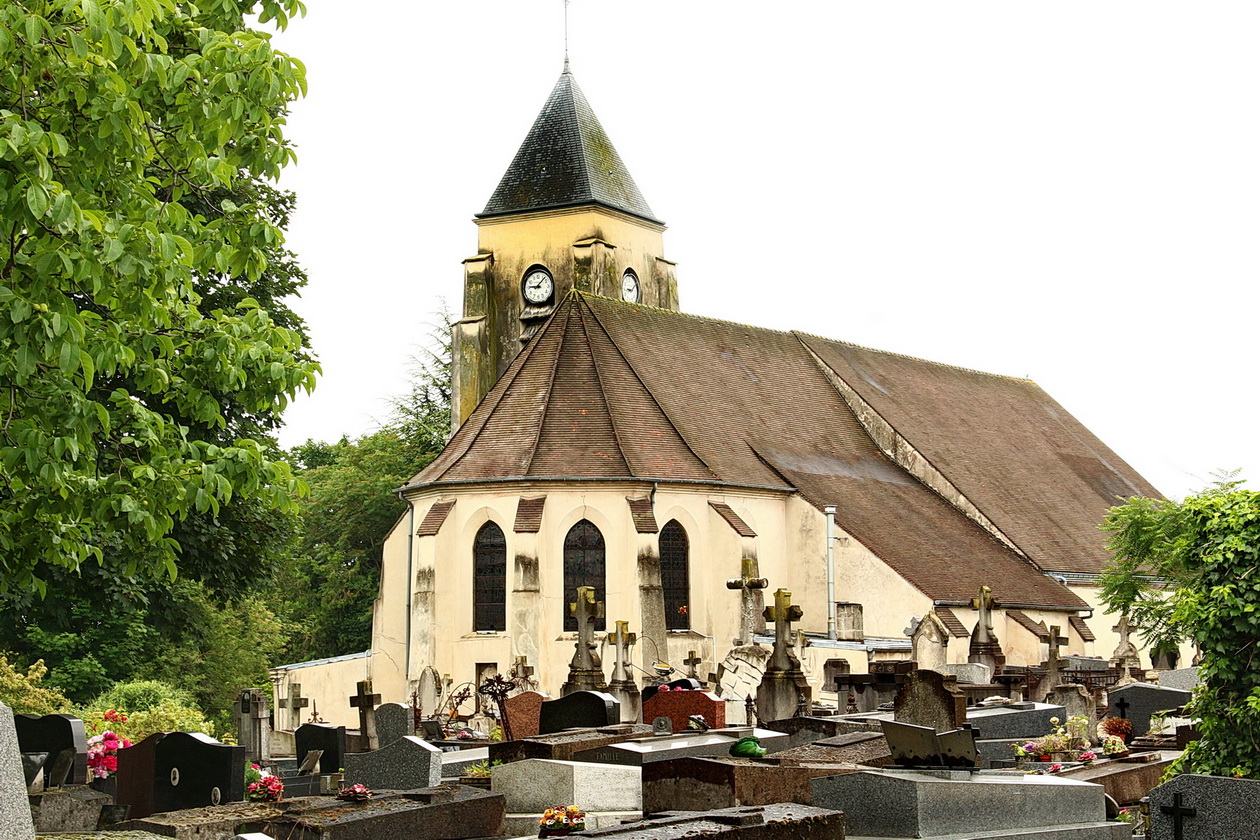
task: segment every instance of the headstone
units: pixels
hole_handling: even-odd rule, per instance
[[[1044,664],[1045,674],[1038,682],[1033,699],[1041,701],[1045,701],[1049,694],[1065,682],[1064,670],[1067,662],[1060,656],[1061,646],[1068,644],[1068,639],[1062,634],[1060,625],[1049,626],[1048,658]]]
[[[947,662],[949,642],[951,638],[950,632],[934,611],[930,611],[915,625],[911,635],[912,658],[919,662],[920,668],[939,671]]]
[[[381,745],[385,746],[403,737],[415,734],[414,714],[410,706],[398,703],[385,703],[375,709],[377,734]]]
[[[257,763],[270,763],[270,713],[268,695],[260,689],[251,688],[240,692],[234,706],[237,724],[237,736],[239,745],[245,749],[247,760]]]
[[[699,668],[705,660],[695,650],[688,650],[688,656],[682,661],[687,670],[687,677],[700,681]]]
[[[673,690],[656,692],[644,705],[643,714],[645,720],[653,720],[658,717],[668,717],[675,731],[687,730],[692,715],[701,715],[709,728],[721,728],[726,726],[726,703],[711,692],[699,690]]]
[[[1093,696],[1087,688],[1081,685],[1067,684],[1058,686],[1050,691],[1045,699],[1048,704],[1063,706],[1065,715],[1063,720],[1079,716],[1084,717],[1090,722],[1089,731],[1092,737],[1098,722],[1098,717],[1096,713],[1096,705]]]
[[[812,780],[813,804],[844,811],[846,833],[850,836],[877,837],[981,837],[1008,840],[1042,835],[1077,840],[1110,840],[1131,827],[1108,821],[1102,787],[1049,775],[1029,775],[999,771],[905,771],[883,770],[822,777]]]
[[[754,635],[764,628],[765,624],[757,621],[762,612],[763,591],[768,585],[768,580],[757,576],[757,558],[749,556],[744,556],[741,563],[741,578],[726,580],[727,589],[740,591],[741,606],[740,611],[740,637],[733,641],[736,647],[754,644]]]
[[[167,734],[156,743],[154,750],[154,812],[180,810],[240,801],[244,798],[244,771],[247,758],[245,746],[225,745],[201,733],[176,732]]]
[[[360,680],[356,685],[356,694],[350,697],[350,705],[358,710],[360,721],[360,732],[367,742],[367,750],[375,749],[380,746],[379,737],[376,727],[375,708],[381,701],[381,695],[372,692],[372,680]]]
[[[1151,840],[1249,840],[1257,835],[1257,815],[1260,811],[1260,781],[1203,775],[1182,774],[1151,790],[1150,797]]]
[[[496,762],[504,764],[532,758],[559,760],[571,760],[576,752],[651,735],[651,727],[643,724],[618,724],[610,727],[571,730],[508,742],[491,742],[488,746],[488,756],[492,764]]]
[[[156,812],[155,794],[156,746],[168,733],[155,733],[139,742],[118,751],[118,769],[116,773],[116,786],[115,803],[130,807],[130,815],[133,819],[146,817]]]
[[[931,727],[903,723],[895,721],[881,720],[881,725],[892,756],[892,763],[900,767],[913,768],[972,768],[978,766],[978,756],[973,728],[959,729],[946,732],[938,732]]]
[[[413,736],[404,736],[392,743],[370,752],[349,754],[345,757],[345,781],[346,785],[361,784],[373,789],[408,790],[438,786],[441,782],[442,751],[420,738]]]
[[[43,791],[30,797],[31,807],[34,817],[35,830],[40,837],[92,831],[97,829],[102,817],[102,809],[113,805],[113,797],[85,785],[76,785]]]
[[[990,587],[982,585],[978,598],[972,599],[971,606],[979,612],[979,618],[970,638],[968,661],[986,665],[995,670],[999,670],[1005,661],[1000,642],[994,630],[991,610],[999,605],[993,597]]]
[[[537,686],[537,681],[533,679],[534,668],[528,664],[528,658],[524,656],[516,656],[510,675],[516,691],[536,690]]]
[[[21,714],[13,716],[20,752],[47,753],[48,757],[44,767],[47,788],[63,784],[83,785],[88,783],[87,745],[84,721],[71,715],[47,715],[41,716]],[[51,769],[66,750],[70,753],[69,771],[63,779],[51,778]]]
[[[727,757],[688,757],[644,764],[642,771],[644,811],[650,813],[665,811],[707,811],[725,808],[793,802],[810,805],[812,794],[810,782],[814,777],[866,770],[843,762],[797,761],[790,763],[767,763]]]
[[[575,653],[570,662],[568,679],[561,687],[561,697],[578,691],[603,691],[606,687],[601,661],[596,651],[594,632],[597,620],[604,616],[604,603],[595,601],[595,589],[591,587],[577,587],[577,601],[569,603],[569,613],[577,622],[577,639],[575,643]]]
[[[774,606],[765,608],[764,617],[767,622],[773,622],[775,629],[775,642],[756,695],[756,711],[761,720],[775,720],[795,716],[803,704],[807,709],[812,691],[796,657],[791,651],[792,632],[790,623],[800,620],[803,614],[801,607],[791,603],[791,591],[781,588],[776,591]]]
[[[891,764],[892,756],[886,740],[881,732],[866,731],[839,734],[786,750],[774,756],[780,763],[803,762],[862,765],[877,768]]]
[[[289,716],[289,729],[296,730],[302,723],[303,710],[310,704],[309,698],[301,697],[301,685],[297,683],[289,683],[286,697],[278,701],[278,707],[287,711]]]
[[[512,739],[531,738],[539,733],[539,722],[541,705],[548,700],[547,695],[532,690],[521,692],[504,700],[504,713],[509,725]]]
[[[1120,671],[1122,676],[1117,685],[1127,684],[1135,681],[1131,674],[1132,670],[1140,670],[1141,666],[1139,651],[1130,638],[1132,630],[1127,615],[1122,617],[1112,630],[1119,635],[1119,641],[1116,648],[1112,654],[1110,665]]]
[[[560,804],[576,804],[586,811],[637,811],[641,809],[641,790],[638,767],[572,761],[560,761],[532,759],[497,766],[492,769],[491,791],[506,796],[508,812],[541,814],[547,808]]]
[[[577,691],[555,700],[545,701],[540,705],[539,720],[539,734],[547,734],[559,732],[565,729],[578,728],[604,727],[620,723],[620,713],[618,701],[607,693],[596,691]]]
[[[993,674],[993,668],[980,663],[956,663],[943,665],[937,668],[933,669],[947,676],[954,676],[960,684],[987,685],[992,684]]]
[[[608,692],[620,702],[622,722],[639,722],[641,714],[639,689],[628,667],[630,660],[630,649],[637,641],[637,635],[628,631],[628,621],[616,621],[615,630],[606,637],[606,641],[614,647],[614,666],[611,679],[608,685]]]
[[[980,739],[1007,739],[1012,740],[1039,737],[1052,731],[1055,725],[1049,721],[1053,716],[1061,722],[1066,720],[1065,709],[1061,706],[1043,703],[1019,703],[1002,706],[986,707],[969,707],[966,720],[975,727]]]
[[[1114,717],[1123,717],[1131,721],[1133,727],[1132,738],[1144,735],[1150,730],[1150,719],[1153,714],[1160,712],[1167,712],[1184,706],[1191,698],[1191,692],[1168,688],[1146,683],[1131,683],[1114,689],[1109,692],[1109,714]]]
[[[1187,691],[1191,691],[1201,683],[1198,666],[1164,671],[1159,674],[1159,683],[1161,687],[1177,689]]]
[[[895,721],[931,727],[938,733],[957,729],[966,722],[966,697],[957,687],[956,678],[946,676],[932,670],[918,670],[908,674],[894,701]]]
[[[346,751],[346,728],[342,726],[334,726],[327,724],[308,723],[301,726],[295,733],[296,754],[299,761],[303,760],[309,750],[322,750],[323,754],[320,760],[320,774],[336,773],[344,766]]]
[[[18,742],[11,709],[0,702],[0,837],[16,840],[34,840],[34,830],[29,802],[27,798]]]

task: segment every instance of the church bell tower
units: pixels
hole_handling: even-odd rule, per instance
[[[564,71],[484,210],[474,218],[479,232],[477,254],[464,260],[465,274],[463,315],[453,328],[452,424],[457,429],[564,297],[573,289],[629,302],[677,311],[678,303],[674,264],[663,257],[663,224],[653,214],[577,84],[566,61]]]

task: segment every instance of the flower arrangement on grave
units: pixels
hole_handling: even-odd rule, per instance
[[[339,789],[337,799],[344,801],[353,801],[360,802],[370,800],[374,795],[374,791],[362,784],[356,784],[351,786]]]
[[[278,801],[282,799],[284,786],[280,778],[263,770],[258,764],[250,763],[245,770],[246,800],[259,802]]]
[[[1129,808],[1121,808],[1118,813],[1115,819],[1120,822],[1127,823],[1134,823],[1134,814]]]
[[[95,779],[103,779],[107,778],[117,771],[117,754],[119,749],[132,746],[131,741],[125,738],[121,738],[112,731],[106,731],[87,739],[88,767]]]
[[[1083,716],[1073,716],[1063,725],[1057,717],[1050,717],[1050,723],[1056,727],[1052,732],[1039,738],[1020,744],[1016,743],[1011,745],[1016,758],[1039,757],[1046,761],[1058,754],[1069,753],[1079,750],[1088,750],[1091,746],[1088,736],[1088,719]]]
[[[1115,735],[1105,735],[1102,739],[1102,749],[1104,754],[1108,756],[1118,756],[1126,754],[1129,752],[1128,748],[1123,739]]]
[[[568,834],[572,832],[585,830],[585,813],[575,805],[557,806],[546,810],[540,819],[540,828],[538,836],[541,838]]]
[[[1101,739],[1109,735],[1119,737],[1122,741],[1126,742],[1131,735],[1133,730],[1133,725],[1131,721],[1124,718],[1107,717],[1100,722],[1097,729],[1097,734]]]
[[[1091,763],[1098,758],[1098,754],[1091,749],[1082,751],[1078,757],[1078,760],[1087,765]]]

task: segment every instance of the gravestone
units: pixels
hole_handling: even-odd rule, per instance
[[[85,785],[74,785],[43,791],[30,797],[31,809],[33,813],[35,829],[38,836],[92,831],[97,828],[102,816],[102,809],[113,806],[113,797]]]
[[[573,761],[615,764],[638,767],[655,762],[685,757],[723,756],[729,755],[731,747],[739,740],[733,737],[706,733],[689,733],[647,740],[629,741],[580,751],[574,755]],[[777,732],[778,740],[786,742],[787,736]]]
[[[302,710],[309,706],[310,700],[301,696],[301,684],[291,682],[288,686],[287,695],[276,703],[279,708],[287,710],[289,718],[289,730],[296,730],[302,723]]]
[[[537,691],[527,690],[507,698],[504,702],[504,714],[508,721],[512,739],[528,738],[539,734],[539,722],[541,705],[548,700],[548,696]]]
[[[606,640],[614,649],[614,666],[611,679],[608,685],[608,692],[620,702],[622,722],[638,722],[641,718],[641,699],[638,687],[628,666],[631,653],[630,649],[637,641],[637,635],[628,631],[628,621],[616,621],[614,632],[607,635]]]
[[[791,592],[780,587],[775,593],[774,605],[765,608],[763,615],[767,622],[773,622],[775,629],[774,645],[756,694],[756,713],[763,720],[776,720],[795,716],[803,704],[807,709],[812,692],[798,659],[791,651],[791,623],[799,620],[804,615],[800,606],[791,603]]]
[[[1187,691],[1191,691],[1201,683],[1198,666],[1164,671],[1159,674],[1159,683],[1161,687],[1177,689]]]
[[[604,602],[595,600],[595,589],[591,587],[577,587],[577,601],[569,603],[569,615],[575,618],[577,625],[577,637],[574,654],[569,665],[568,679],[562,686],[560,692],[562,696],[581,691],[603,691],[606,687],[601,661],[595,649],[594,632],[598,620],[604,617]]]
[[[548,808],[560,804],[575,804],[587,811],[637,811],[641,809],[639,768],[586,762],[531,759],[493,767],[491,774],[491,791],[506,796],[508,813],[531,813],[535,815],[535,829],[538,815]]]
[[[1132,675],[1133,671],[1141,669],[1141,662],[1139,652],[1135,644],[1131,641],[1130,636],[1132,630],[1127,616],[1122,616],[1118,623],[1111,629],[1119,635],[1119,641],[1109,661],[1111,667],[1119,670],[1122,674],[1117,685],[1129,684],[1136,681]]]
[[[979,612],[977,623],[971,635],[969,646],[968,661],[986,665],[999,672],[1005,661],[1000,642],[994,630],[992,615],[992,610],[1001,605],[992,597],[992,590],[987,586],[981,586],[978,597],[971,600],[971,606]]]
[[[1144,735],[1150,730],[1150,717],[1157,712],[1166,712],[1184,706],[1191,698],[1191,692],[1144,683],[1131,683],[1114,689],[1109,692],[1109,714],[1114,717],[1121,717],[1129,719],[1133,725],[1132,738]]]
[[[570,730],[507,742],[491,742],[488,746],[488,755],[492,764],[499,762],[504,764],[527,759],[571,760],[576,752],[583,750],[651,735],[651,727],[644,724],[618,724],[606,727]]]
[[[245,747],[225,745],[201,733],[171,732],[157,742],[153,750],[154,770],[154,812],[174,811],[240,801],[244,798],[244,772],[247,756]]]
[[[17,736],[11,709],[0,702],[0,837],[15,840],[34,840],[34,830],[30,807],[26,794]]]
[[[931,727],[938,733],[958,729],[966,720],[967,707],[965,694],[958,690],[956,678],[928,670],[918,670],[908,674],[894,701],[895,721]]]
[[[130,817],[134,819],[143,818],[155,813],[156,807],[154,796],[155,788],[156,746],[168,733],[155,733],[129,747],[121,749],[117,753],[118,769],[115,776],[116,782],[115,803],[130,807]]]
[[[980,663],[956,663],[943,665],[937,668],[933,669],[947,676],[954,676],[960,684],[985,685],[991,685],[993,677],[993,668]]]
[[[973,768],[979,765],[974,730],[969,728],[938,732],[931,727],[903,723],[895,721],[881,720],[881,726],[892,757],[892,764],[905,768]]]
[[[260,689],[251,688],[240,692],[234,705],[237,725],[238,743],[244,748],[247,759],[252,762],[263,764],[270,763],[270,713],[268,696]]]
[[[731,757],[690,757],[651,763],[642,766],[644,812],[677,811],[706,811],[734,807],[793,802],[810,805],[812,794],[810,782],[814,777],[866,770],[842,762],[799,761],[772,764]]]
[[[691,690],[703,689],[703,685],[698,679],[689,678],[682,678],[660,684],[649,685],[643,688],[641,692],[641,699],[643,704],[647,704],[650,699],[658,692],[666,688],[672,689],[681,688]],[[644,720],[649,720],[646,716]]]
[[[373,789],[385,789],[408,790],[438,786],[441,782],[442,762],[442,751],[420,738],[413,736],[404,736],[392,743],[370,752],[350,754],[345,757],[345,781],[346,785],[361,784]]]
[[[1046,698],[1046,702],[1053,705],[1061,705],[1064,709],[1064,721],[1070,718],[1080,716],[1085,717],[1089,722],[1089,733],[1094,733],[1098,720],[1094,698],[1088,689],[1081,685],[1068,684],[1058,686],[1050,691]]]
[[[380,706],[375,710],[377,734],[381,745],[385,746],[403,737],[415,735],[415,728],[414,715],[410,706],[397,703],[387,703]]]
[[[1251,840],[1257,836],[1257,816],[1260,812],[1260,781],[1203,775],[1182,774],[1150,791],[1151,840]]]
[[[588,837],[614,837],[618,840],[693,840],[698,837],[714,840],[843,840],[845,830],[844,815],[838,811],[792,803],[775,803],[759,806],[731,808],[712,811],[683,811],[652,814],[644,820],[610,826],[582,833]]]
[[[544,735],[559,732],[563,729],[601,727],[610,726],[620,722],[620,713],[618,701],[607,693],[596,691],[576,691],[557,699],[541,702],[539,714],[539,734]]]
[[[350,705],[354,708],[358,709],[360,721],[360,733],[366,741],[366,750],[377,749],[380,745],[376,724],[375,709],[381,701],[381,695],[372,692],[372,680],[368,679],[359,681],[356,685],[356,694],[350,697]]]
[[[709,728],[721,728],[726,726],[726,703],[711,692],[699,690],[684,690],[658,691],[644,704],[643,715],[645,720],[654,720],[658,717],[666,717],[670,719],[674,731],[687,730],[691,715],[701,715]]]
[[[911,642],[912,658],[917,661],[922,669],[939,671],[947,662],[948,646],[951,636],[948,629],[934,611],[930,611],[917,621],[911,634]],[[827,685],[833,684],[828,680]]]
[[[768,585],[768,579],[758,577],[758,562],[756,556],[743,556],[741,563],[741,577],[727,580],[726,588],[740,591],[740,637],[732,641],[736,647],[749,646],[754,645],[755,634],[765,629],[764,620],[758,621],[762,614],[764,597],[762,592]]]
[[[44,768],[46,787],[55,787],[63,784],[84,785],[88,783],[87,745],[84,722],[75,716],[58,714],[41,716],[22,714],[13,716],[20,751],[24,753],[48,753]],[[63,779],[51,778],[50,770],[59,764],[69,771]],[[68,762],[62,755],[68,752],[71,757]]]
[[[295,734],[296,755],[299,761],[305,758],[307,752],[311,750],[322,750],[323,754],[320,759],[319,770],[321,774],[337,773],[344,766],[346,751],[346,730],[344,726],[334,726],[327,724],[308,723],[299,727]]]
[[[980,739],[1007,739],[1012,740],[1039,737],[1052,731],[1055,725],[1050,722],[1051,717],[1058,718],[1060,722],[1066,720],[1065,709],[1061,706],[1044,703],[1033,703],[1029,702],[989,707],[969,707],[966,720],[975,727]]]

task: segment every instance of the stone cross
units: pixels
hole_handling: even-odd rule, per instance
[[[350,705],[359,710],[361,734],[367,739],[369,749],[375,750],[379,747],[375,716],[375,707],[381,703],[381,695],[372,693],[372,682],[369,678],[358,682],[356,686],[356,694],[350,698]]]
[[[528,664],[527,656],[516,656],[511,673],[511,678],[518,690],[525,690],[533,688],[536,684],[532,677],[535,669]]]
[[[1044,700],[1056,688],[1063,683],[1062,671],[1065,661],[1060,656],[1061,645],[1067,645],[1069,640],[1061,634],[1061,627],[1057,625],[1051,625],[1049,629],[1047,673],[1037,687],[1037,694]]]
[[[994,632],[991,610],[996,604],[990,587],[982,585],[979,595],[971,601],[972,608],[978,610],[980,614],[976,630],[976,639],[983,643],[991,642]]]
[[[741,623],[740,638],[733,640],[736,645],[753,645],[756,618],[754,593],[768,587],[768,579],[756,577],[756,558],[746,557],[742,559],[741,578],[727,579],[726,584],[728,589],[741,591]]]
[[[279,708],[289,710],[290,716],[291,728],[295,730],[301,725],[302,709],[306,708],[310,702],[309,698],[301,697],[301,685],[296,683],[290,683],[288,687],[288,694],[278,702]]]
[[[1174,794],[1174,802],[1172,806],[1160,806],[1161,813],[1173,816],[1174,840],[1183,840],[1183,818],[1197,816],[1197,808],[1183,806],[1183,794],[1179,792]]]
[[[799,669],[799,662],[790,651],[792,637],[791,622],[799,620],[803,614],[801,607],[791,603],[791,592],[780,587],[775,593],[775,602],[773,606],[765,608],[764,617],[767,621],[773,621],[775,625],[775,639],[773,651],[767,663],[766,671],[787,671]]]
[[[613,673],[611,678],[613,682],[625,682],[631,679],[626,666],[629,656],[629,648],[637,642],[637,634],[628,631],[628,621],[616,621],[616,631],[607,635],[607,642],[614,646],[615,658]]]
[[[602,667],[598,656],[595,652],[594,629],[597,619],[604,616],[604,602],[595,601],[595,589],[591,587],[577,587],[577,602],[568,604],[570,615],[575,617],[577,624],[578,638],[574,655],[569,668],[590,669]]]
[[[235,707],[238,726],[238,743],[246,748],[248,760],[257,763],[270,762],[270,713],[267,695],[258,689],[246,689],[239,694]]]
[[[999,672],[1005,660],[1000,643],[994,632],[992,610],[998,604],[992,595],[992,590],[987,586],[981,586],[979,596],[971,600],[971,606],[980,613],[977,623],[972,633],[968,653],[968,662],[984,664],[992,668],[995,673]]]
[[[683,660],[683,664],[688,667],[688,677],[699,680],[698,671],[698,666],[704,662],[695,650],[689,650],[687,658]]]
[[[1141,669],[1140,654],[1130,638],[1131,628],[1127,614],[1122,616],[1117,624],[1111,629],[1120,635],[1119,643],[1113,653],[1110,661],[1112,666],[1120,670],[1121,676],[1116,685],[1122,685],[1129,684],[1135,681],[1131,673],[1131,669]]]

